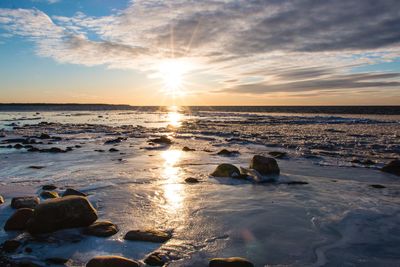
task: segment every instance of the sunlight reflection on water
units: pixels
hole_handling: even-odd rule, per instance
[[[175,166],[180,160],[183,153],[179,150],[169,150],[162,152],[161,156],[164,160],[162,175],[164,179],[166,179],[167,183],[163,185],[164,195],[167,202],[167,209],[172,213],[176,213],[178,209],[182,208],[184,197],[184,187],[180,182],[182,174],[180,168]]]

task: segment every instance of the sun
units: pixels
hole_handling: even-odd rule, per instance
[[[189,63],[185,60],[173,59],[167,59],[169,60],[164,60],[159,63],[157,72],[156,76],[160,78],[162,82],[162,89],[163,93],[169,96],[176,97],[185,95],[185,75],[189,72],[191,67]]]

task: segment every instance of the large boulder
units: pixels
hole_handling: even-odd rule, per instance
[[[33,209],[26,208],[22,208],[15,211],[15,212],[6,222],[4,228],[5,231],[10,231],[25,230],[27,225],[27,222],[32,218],[33,214]]]
[[[127,233],[124,238],[125,240],[140,241],[150,242],[161,243],[165,242],[171,238],[171,234],[167,232],[163,231],[155,230],[132,230]]]
[[[211,259],[209,263],[209,267],[254,267],[254,265],[249,261],[243,258],[236,257],[233,257],[229,258],[217,258]]]
[[[89,235],[100,237],[106,237],[111,236],[115,234],[119,231],[118,226],[108,221],[99,221],[97,222],[96,222],[84,229],[84,234]]]
[[[384,172],[391,173],[400,176],[400,160],[393,160],[384,166],[381,170]]]
[[[217,166],[217,167],[211,175],[215,177],[224,177],[239,178],[240,176],[240,170],[235,166],[231,164],[224,163]]]
[[[138,267],[140,266],[138,262],[125,258],[117,256],[97,256],[93,258],[86,264],[86,267]]]
[[[255,170],[259,172],[262,175],[279,175],[280,171],[279,167],[276,160],[274,158],[261,156],[262,155],[255,155],[252,159],[250,163],[250,168]]]
[[[32,196],[26,196],[22,197],[16,197],[12,199],[11,203],[11,207],[15,209],[26,208],[34,209],[40,202],[40,200],[38,197]]]
[[[36,207],[32,218],[28,223],[27,229],[30,234],[39,234],[53,232],[62,229],[80,227],[87,227],[98,219],[97,212],[90,203],[87,198],[80,196],[66,196],[66,197],[47,200]]]

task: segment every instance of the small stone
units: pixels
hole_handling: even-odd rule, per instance
[[[167,261],[161,256],[164,256],[156,252],[154,252],[146,257],[144,261],[147,265],[152,266],[164,266],[164,265]]]
[[[41,169],[46,168],[44,166],[40,166],[32,165],[33,166],[29,166],[28,168],[33,169]]]
[[[380,189],[386,188],[387,187],[379,184],[370,184],[372,185],[368,185],[373,188]]]
[[[185,179],[185,182],[190,184],[199,183],[199,180],[195,178],[191,177],[189,177]]]
[[[251,161],[250,166],[251,169],[255,169],[256,170],[262,175],[271,175],[271,174],[275,175],[279,175],[280,171],[279,167],[276,160],[273,158],[266,157],[259,155],[255,155]]]
[[[254,265],[249,261],[243,258],[236,257],[233,257],[229,258],[217,258],[211,259],[209,263],[209,267],[254,267]]]
[[[230,151],[226,149],[223,149],[217,153],[217,155],[224,156],[235,156],[240,154],[240,152],[238,151]]]
[[[182,148],[182,151],[187,152],[195,151],[195,149],[192,149],[186,146]]]
[[[99,149],[95,150],[97,152],[101,152],[101,153],[105,152],[105,150]]]
[[[5,231],[10,231],[25,230],[27,226],[28,221],[32,218],[34,210],[32,209],[26,208],[22,208],[15,211],[15,212],[6,222],[4,228]]]
[[[71,196],[81,196],[85,197],[88,195],[84,193],[77,190],[71,188],[67,188],[63,194],[62,193],[62,197]]]
[[[162,243],[167,241],[171,238],[171,234],[167,232],[156,230],[143,230],[145,231],[139,230],[132,230],[127,233],[124,238],[126,240],[137,241],[141,241],[158,243]]]
[[[224,177],[239,178],[240,176],[240,170],[235,166],[231,164],[224,163],[217,166],[217,167],[211,175],[215,177]]]
[[[147,142],[151,143],[164,144],[168,145],[172,144],[172,140],[170,139],[166,136],[162,136],[158,138],[151,139]]]
[[[54,198],[58,198],[59,196],[57,192],[53,191],[44,191],[42,192],[41,192],[40,196],[45,199]]]
[[[290,181],[285,183],[288,185],[304,185],[308,184],[308,182],[300,181]]]
[[[110,152],[118,152],[119,150],[114,148],[110,148],[109,151]]]
[[[384,166],[381,170],[384,172],[390,173],[393,174],[400,176],[400,160],[393,160]]]
[[[50,265],[62,265],[66,264],[69,260],[69,259],[53,257],[54,258],[49,258],[45,259],[45,262]]]
[[[50,135],[43,133],[37,138],[42,139],[50,139],[51,138]]]
[[[99,221],[97,222],[96,222],[84,229],[84,234],[89,235],[100,237],[107,237],[111,236],[115,234],[119,231],[118,226],[108,221]]]
[[[18,143],[14,145],[14,148],[17,149],[22,149],[23,147],[24,146]]]
[[[115,256],[97,256],[93,258],[86,264],[86,267],[138,267],[140,266],[138,262],[122,257],[116,256]]]
[[[276,158],[280,159],[285,158],[287,157],[287,153],[285,152],[276,151],[272,151],[268,153],[270,155],[275,158]]]
[[[17,197],[12,199],[11,203],[11,207],[15,209],[25,208],[29,208],[32,209],[37,206],[40,202],[40,199],[37,197],[30,196],[27,196],[23,197]]]
[[[53,190],[57,189],[57,186],[56,186],[52,184],[47,184],[49,185],[43,185],[42,188],[44,190]]]
[[[21,243],[19,241],[15,240],[6,240],[2,245],[3,250],[8,253],[14,252],[15,251],[20,247]]]

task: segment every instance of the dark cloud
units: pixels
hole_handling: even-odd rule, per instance
[[[378,74],[355,74],[338,76],[334,76],[324,79],[317,79],[298,81],[280,84],[269,84],[265,83],[247,84],[239,85],[235,87],[224,89],[218,92],[230,92],[250,94],[262,94],[278,92],[302,92],[311,91],[334,90],[370,88],[400,88],[400,82],[392,79],[400,78],[400,73],[380,73]]]

